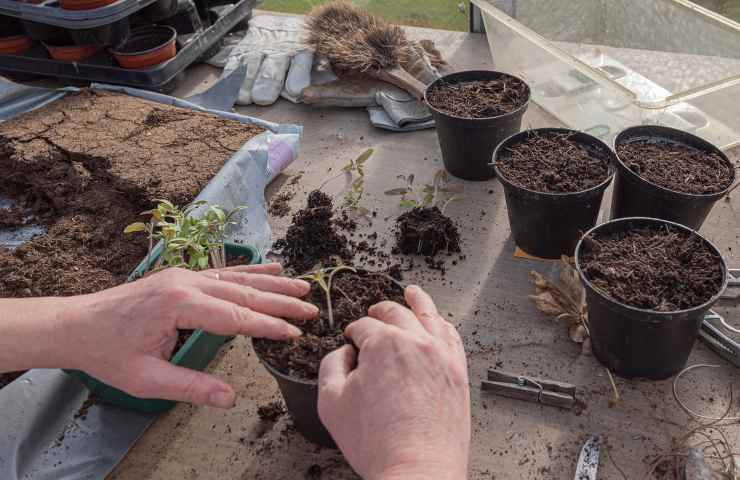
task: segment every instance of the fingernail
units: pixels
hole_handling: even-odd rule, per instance
[[[421,289],[419,286],[415,285],[409,285],[407,288],[408,291],[414,293],[418,293]]]
[[[299,328],[289,324],[288,329],[288,334],[290,338],[300,337],[303,333]]]
[[[232,392],[224,391],[218,391],[212,392],[209,396],[209,405],[214,407],[226,409],[231,408],[235,405],[235,401],[234,396]]]
[[[293,281],[295,285],[306,291],[310,291],[311,285],[306,281],[298,279],[294,279]]]

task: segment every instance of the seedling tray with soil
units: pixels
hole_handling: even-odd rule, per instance
[[[340,266],[317,271],[305,278],[312,280],[312,289],[305,299],[320,308],[319,319],[293,323],[304,331],[304,336],[289,342],[280,342],[262,339],[253,341],[256,352],[271,374],[276,378],[283,394],[287,407],[293,418],[297,429],[307,438],[322,445],[333,446],[333,441],[319,420],[317,406],[318,394],[317,381],[320,362],[327,354],[348,343],[343,331],[349,324],[367,315],[368,309],[376,303],[387,300],[405,304],[402,287],[397,280],[385,273],[354,269],[350,267]]]
[[[595,356],[614,372],[629,377],[642,376],[654,379],[666,378],[680,371],[686,363],[705,313],[723,292],[727,284],[727,268],[717,248],[695,232],[677,223],[645,218],[628,218],[608,222],[589,231],[579,244],[576,253],[576,266],[586,289],[589,329]]]
[[[522,118],[528,106],[530,95],[530,88],[521,79],[504,73],[489,71],[464,71],[445,76],[431,84],[426,91],[425,98],[434,117],[445,167],[454,176],[469,180],[486,180],[494,177],[494,173],[489,165],[492,153],[499,142],[520,131]]]
[[[0,194],[13,200],[17,207],[29,212],[32,220],[46,231],[14,249],[0,248],[0,297],[66,296],[90,293],[122,284],[148,251],[146,239],[123,236],[124,227],[140,219],[141,211],[149,209],[157,198],[169,198],[181,204],[190,202],[241,146],[264,129],[255,126],[109,92],[85,90],[0,124],[0,166],[4,173],[0,181]]]
[[[701,227],[716,201],[728,193],[736,179],[735,168],[726,155],[715,146],[700,138],[686,132],[662,126],[640,126],[626,129],[615,138],[615,148],[618,158],[617,166],[618,170],[613,196],[612,218],[640,216],[664,219],[677,222],[697,230]]]
[[[613,179],[614,154],[608,146],[596,138],[586,134],[566,129],[546,128],[522,132],[511,137],[498,146],[494,154],[494,168],[504,188],[509,220],[514,241],[526,253],[544,258],[558,258],[562,255],[572,256],[576,245],[582,234],[596,224],[604,192]]]

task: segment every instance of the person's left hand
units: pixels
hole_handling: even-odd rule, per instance
[[[180,269],[169,269],[132,283],[94,294],[71,298],[71,311],[65,311],[61,339],[68,347],[62,363],[68,367],[84,371],[98,379],[137,397],[166,399],[229,408],[235,404],[235,392],[226,382],[208,374],[173,365],[169,361],[177,341],[179,329],[202,329],[218,335],[243,335],[276,339],[286,339],[299,336],[301,331],[282,318],[309,319],[319,314],[316,306],[298,300],[309,292],[311,286],[307,282],[276,276],[282,269],[278,263],[207,271],[198,273]]]

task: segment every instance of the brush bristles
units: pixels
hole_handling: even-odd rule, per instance
[[[314,47],[317,55],[327,57],[338,72],[375,72],[404,64],[409,55],[409,43],[402,29],[368,13],[345,1],[341,0],[319,7],[310,12],[307,22],[308,32],[307,43]]]

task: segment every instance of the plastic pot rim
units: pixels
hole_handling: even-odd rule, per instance
[[[624,143],[624,137],[644,129],[653,129],[660,130],[667,133],[688,136],[698,143],[703,144],[709,153],[717,153],[727,163],[732,166],[732,163],[724,152],[714,145],[700,137],[686,131],[670,127],[659,125],[640,125],[627,128],[619,132],[613,141],[613,150],[617,161],[616,164],[620,172],[628,176],[630,180],[636,181],[642,185],[651,187],[658,190],[661,194],[675,196],[687,200],[717,200],[723,197],[730,189],[734,187],[737,179],[736,169],[732,168],[732,180],[727,188],[720,192],[707,194],[695,194],[676,191],[667,188],[652,182],[637,174],[624,164],[617,151],[617,147]],[[663,136],[652,132],[654,133],[646,133],[644,137],[655,139],[660,139],[671,140],[670,136]]]
[[[430,110],[437,114],[451,119],[465,121],[487,121],[506,118],[511,116],[515,116],[528,108],[531,98],[531,89],[528,83],[516,76],[508,73],[492,70],[462,70],[451,73],[439,78],[427,86],[424,95],[424,102]],[[510,112],[498,116],[473,118],[465,117],[461,117],[444,112],[438,109],[430,103],[428,97],[429,93],[433,87],[452,76],[454,76],[465,73],[484,74],[495,74],[512,78],[520,81],[527,87],[527,99],[520,107]]]
[[[116,47],[109,50],[114,56],[130,57],[143,55],[158,51],[168,46],[177,40],[177,32],[173,27],[165,25],[156,25],[150,26],[141,27],[131,30],[126,39]],[[121,52],[117,49],[124,47],[126,43],[133,39],[135,35],[147,30],[151,30],[155,32],[160,31],[163,33],[167,30],[170,34],[167,40],[163,42],[159,45],[146,50],[134,52]]]
[[[300,384],[308,386],[318,387],[318,379],[314,380],[309,380],[291,376],[283,373],[264,359],[263,358],[256,347],[255,342],[256,338],[251,338],[253,349],[257,357],[260,362],[266,369],[269,373],[275,377],[279,377],[285,380]]]
[[[581,280],[588,290],[593,292],[609,303],[633,313],[655,316],[664,316],[668,317],[707,309],[719,299],[727,287],[729,281],[727,265],[721,253],[714,244],[695,230],[678,223],[666,220],[648,217],[626,217],[609,221],[596,226],[591,229],[582,236],[577,245],[574,254],[575,266]],[[681,310],[675,310],[666,312],[640,308],[628,305],[602,292],[594,286],[581,269],[580,256],[584,238],[607,225],[636,221],[647,225],[651,224],[666,225],[677,227],[685,232],[696,235],[716,253],[720,261],[723,273],[723,282],[717,293],[707,301],[700,305]],[[649,321],[645,319],[637,319],[641,321]]]
[[[613,149],[601,140],[596,137],[581,131],[564,128],[550,127],[543,128],[529,129],[513,134],[501,142],[495,149],[493,153],[492,160],[489,164],[493,169],[497,177],[504,186],[525,192],[530,194],[553,198],[562,199],[574,198],[604,190],[611,184],[615,177],[616,171],[613,162],[607,160],[607,165],[609,174],[605,180],[598,184],[587,189],[574,192],[543,192],[530,189],[512,182],[502,173],[498,167],[498,157],[503,148],[508,148],[510,143],[514,142],[515,137],[520,136],[528,135],[533,132],[556,132],[580,134],[589,137],[596,142],[602,145],[609,154],[613,161],[617,156]]]

